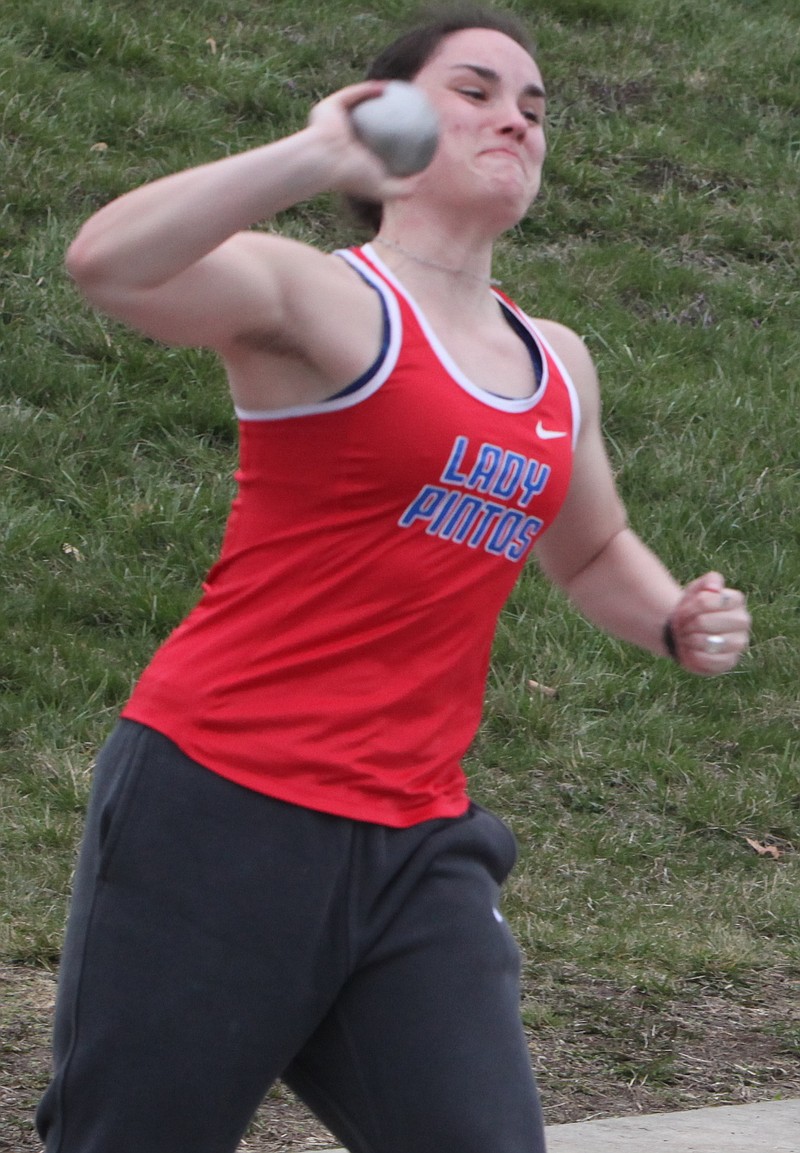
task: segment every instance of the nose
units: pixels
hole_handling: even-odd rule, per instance
[[[516,103],[510,103],[503,108],[499,131],[504,135],[507,135],[518,141],[524,139],[530,126],[529,122]]]

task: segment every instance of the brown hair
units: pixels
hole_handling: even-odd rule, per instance
[[[517,43],[533,57],[535,45],[525,26],[509,13],[474,6],[460,5],[454,8],[440,9],[433,12],[384,48],[372,62],[366,73],[367,79],[412,81],[433,56],[445,38],[456,32],[472,29],[485,29],[502,33]],[[382,205],[378,202],[348,196],[347,203],[358,224],[376,233],[380,228],[382,217]]]

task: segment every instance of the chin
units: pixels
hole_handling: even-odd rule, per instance
[[[532,193],[529,187],[523,188],[518,185],[512,186],[508,185],[501,189],[495,188],[492,193],[491,204],[487,203],[487,214],[491,214],[495,218],[499,230],[505,231],[516,226],[527,214],[538,194],[538,189]]]

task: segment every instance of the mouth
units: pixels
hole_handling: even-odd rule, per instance
[[[488,155],[505,157],[513,160],[523,167],[523,162],[522,158],[518,152],[512,149],[500,147],[483,150],[482,155]]]

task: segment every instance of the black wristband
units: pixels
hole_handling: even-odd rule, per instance
[[[680,663],[676,641],[671,621],[669,618],[664,626],[662,634],[663,642],[668,654],[675,662]]]

